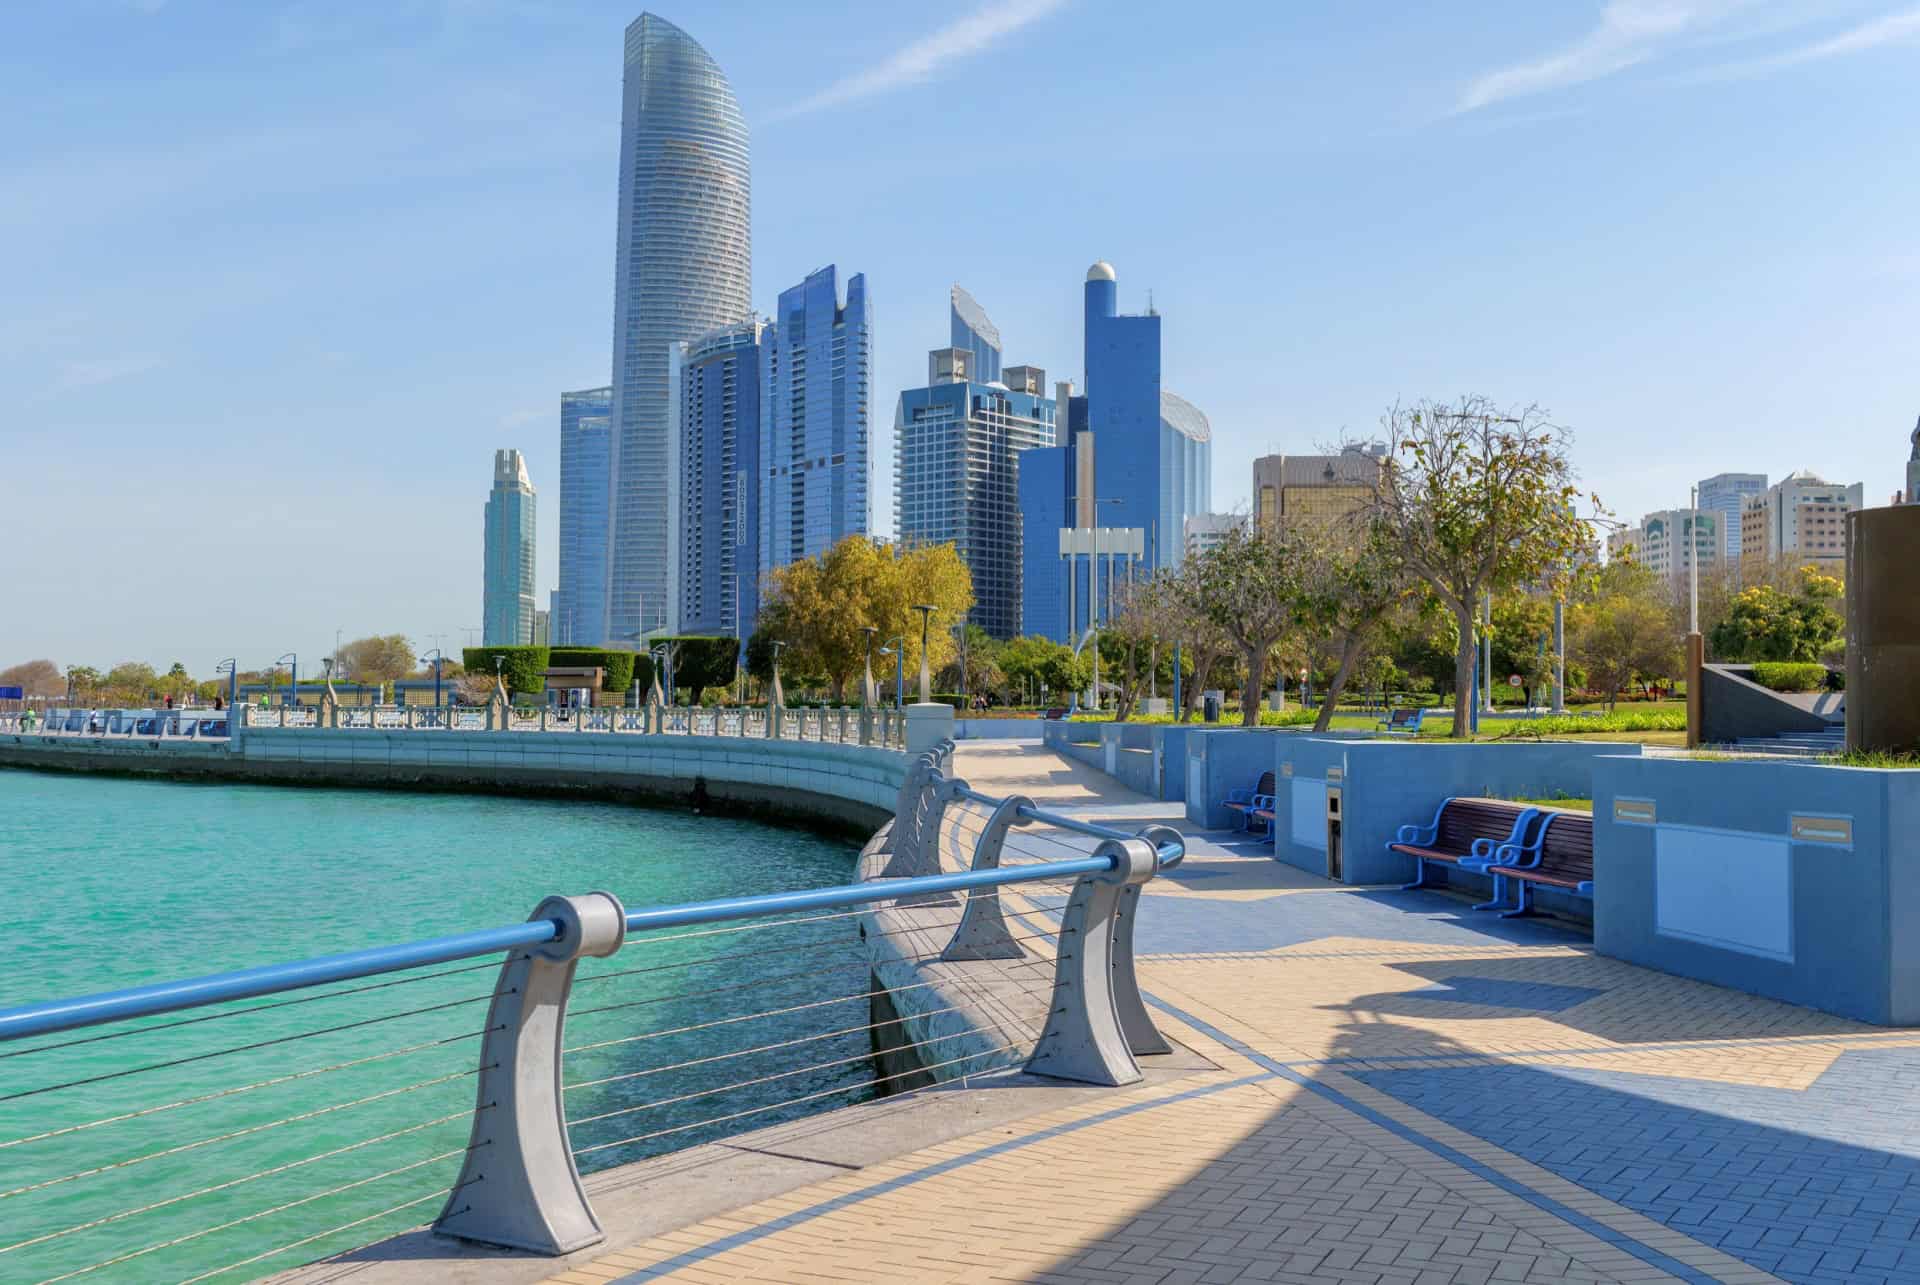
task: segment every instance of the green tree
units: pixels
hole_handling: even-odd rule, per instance
[[[1527,701],[1532,704],[1534,692],[1550,685],[1553,673],[1552,632],[1553,610],[1551,602],[1541,597],[1521,595],[1496,598],[1493,607],[1491,682],[1504,684],[1509,675],[1520,674]]]
[[[1076,656],[1070,647],[1042,636],[1032,635],[1015,639],[1006,644],[1000,655],[999,665],[1008,678],[1017,683],[1028,682],[1043,690],[1049,699],[1062,700],[1085,687],[1091,681],[1091,657],[1087,654]]]
[[[64,695],[66,691],[66,681],[55,662],[45,659],[37,659],[12,666],[0,672],[0,686],[20,686],[27,697],[48,697]]]
[[[1302,558],[1284,533],[1256,523],[1251,528],[1230,530],[1214,547],[1188,560],[1196,564],[1190,592],[1197,608],[1238,650],[1245,672],[1242,706],[1242,726],[1256,726],[1268,661],[1276,645],[1297,623],[1297,604],[1301,594]]]
[[[1681,662],[1680,641],[1671,607],[1656,593],[1613,591],[1576,606],[1570,619],[1571,646],[1578,654],[1591,684],[1606,693],[1609,710],[1615,705],[1619,692],[1633,682],[1675,674]]]
[[[1303,543],[1300,611],[1314,634],[1330,640],[1336,657],[1315,724],[1315,731],[1327,731],[1340,696],[1371,645],[1380,636],[1389,617],[1411,593],[1410,576],[1387,526],[1375,518],[1357,527],[1351,524],[1308,525],[1298,537]]]
[[[343,644],[335,654],[335,676],[367,684],[391,682],[405,677],[414,672],[418,663],[414,647],[407,635],[395,634],[361,638]]]
[[[1454,677],[1454,736],[1465,737],[1469,732],[1468,702],[1474,666],[1475,616],[1484,595],[1508,593],[1525,584],[1544,583],[1551,588],[1573,576],[1574,557],[1591,547],[1586,524],[1574,515],[1578,495],[1567,454],[1567,435],[1536,405],[1505,412],[1485,397],[1468,396],[1451,405],[1429,402],[1391,408],[1382,419],[1394,452],[1380,472],[1375,509],[1403,559],[1454,615],[1458,637]]]
[[[1764,583],[1737,593],[1726,619],[1714,626],[1707,641],[1715,657],[1730,662],[1815,662],[1823,660],[1843,636],[1844,620],[1832,605],[1839,600],[1840,582],[1809,567],[1801,568],[1797,591],[1791,594]]]

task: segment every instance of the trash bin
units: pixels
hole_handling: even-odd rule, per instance
[[[1220,721],[1221,707],[1221,700],[1219,695],[1213,692],[1207,692],[1203,698],[1203,718],[1206,723],[1216,723]]]

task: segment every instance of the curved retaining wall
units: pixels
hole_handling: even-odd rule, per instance
[[[653,736],[631,734],[253,728],[231,743],[6,734],[0,737],[0,766],[317,786],[365,786],[596,797],[713,806],[837,825],[868,833],[891,817],[906,764],[905,754],[884,748],[731,737]]]

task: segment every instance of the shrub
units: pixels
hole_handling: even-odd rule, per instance
[[[518,694],[543,692],[545,686],[542,671],[550,667],[550,648],[546,646],[493,646],[463,649],[462,664],[466,671],[490,679],[495,673],[495,657],[505,658],[500,671],[510,693]]]
[[[709,636],[685,635],[657,639],[657,643],[672,644],[675,648],[674,681],[679,688],[728,688],[735,682],[740,646],[737,638],[730,636]]]
[[[1773,691],[1799,693],[1819,691],[1827,685],[1828,671],[1823,664],[1803,662],[1755,662],[1752,671],[1753,681]]]
[[[1665,707],[1634,711],[1619,711],[1602,715],[1564,715],[1518,720],[1500,731],[1496,739],[1525,738],[1539,736],[1561,736],[1603,733],[1682,731],[1686,729],[1686,710],[1679,708]]]

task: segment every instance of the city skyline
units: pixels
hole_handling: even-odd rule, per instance
[[[1548,12],[1485,4],[1476,41],[1417,12],[1386,33],[1347,16],[1237,11],[1237,41],[1073,3],[991,6],[1012,16],[970,44],[941,19],[857,3],[830,17],[723,4],[669,13],[726,69],[752,133],[761,205],[751,311],[821,262],[857,262],[887,302],[871,397],[885,405],[922,379],[927,341],[948,323],[938,292],[963,279],[1022,340],[1022,358],[1073,379],[1078,307],[1061,283],[1097,256],[1126,264],[1130,301],[1172,314],[1166,366],[1214,423],[1214,509],[1245,506],[1247,461],[1365,435],[1394,398],[1481,390],[1505,401],[1541,400],[1574,429],[1583,479],[1623,519],[1685,503],[1687,480],[1732,470],[1810,469],[1882,501],[1904,484],[1902,444],[1920,391],[1903,385],[1904,330],[1920,268],[1906,224],[1917,180],[1875,161],[1898,143],[1913,51],[1885,4],[1707,6],[1684,31],[1614,33],[1598,3]],[[624,12],[565,5],[534,15],[387,12],[365,5],[224,19],[186,6],[100,4],[10,14],[1,95],[22,122],[0,227],[40,251],[21,266],[0,359],[1,439],[26,488],[0,522],[25,548],[56,538],[63,558],[23,569],[16,593],[76,603],[73,613],[8,613],[0,649],[94,663],[306,649],[335,630],[459,635],[476,621],[472,545],[454,538],[473,458],[503,442],[523,450],[536,477],[559,478],[552,392],[606,382],[606,234],[617,191],[611,87]],[[951,162],[922,157],[925,131],[960,112],[975,132],[1076,159],[1048,203],[983,185],[905,218],[898,202],[825,201],[823,193],[935,179]],[[310,588],[209,639],[185,602],[161,605],[111,642],[90,623],[162,583],[264,585],[293,565]],[[1056,51],[1070,37],[1113,78],[1178,67],[1181,89],[1143,105],[1098,90]],[[230,496],[226,528],[195,524],[139,498],[173,473]],[[1407,202],[1405,193],[1462,170],[1485,176],[1490,196],[1467,209]],[[29,51],[83,38],[94,51],[87,64],[55,70]],[[539,531],[541,591],[556,584],[556,504]],[[320,458],[275,470],[276,450],[324,442]],[[873,488],[891,494],[891,449],[876,440]],[[390,583],[377,569],[399,553],[422,574]],[[1137,139],[1124,165],[1105,156],[1119,130]],[[1249,154],[1286,177],[1248,179]],[[256,119],[233,124],[236,97],[257,104]],[[991,248],[963,232],[991,221]]]

